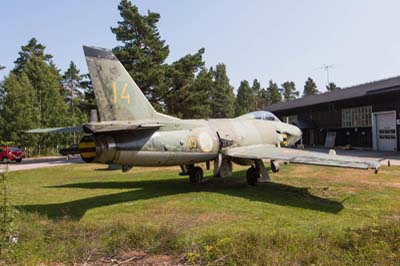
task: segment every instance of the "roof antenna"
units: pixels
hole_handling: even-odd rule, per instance
[[[319,70],[320,69],[324,70],[325,72],[326,70],[327,78],[327,85],[329,86],[330,83],[329,78],[329,70],[334,67],[333,63],[332,65],[324,65],[318,68],[315,68]]]

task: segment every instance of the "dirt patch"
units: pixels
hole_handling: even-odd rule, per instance
[[[389,223],[393,222],[398,223],[400,222],[400,213],[394,213],[396,214],[387,215],[383,217],[384,221],[385,221]]]
[[[110,266],[115,266],[119,265],[130,266],[176,266],[185,265],[185,261],[184,256],[169,255],[163,254],[165,255],[160,255],[148,254],[142,251],[129,251],[121,253],[117,256],[109,257],[104,257],[97,260],[92,261],[88,260],[82,265],[93,266],[101,266],[105,265]]]
[[[84,266],[182,266],[187,265],[186,261],[184,256],[169,255],[165,254],[161,255],[152,254],[148,254],[142,251],[127,251],[129,252],[124,252],[116,256],[106,257],[101,257],[96,259],[89,255],[85,261],[79,262],[74,262],[71,264],[67,264],[55,262],[48,264],[39,263],[38,266],[44,266],[48,265],[55,266],[65,266],[70,265],[79,266],[83,265]]]

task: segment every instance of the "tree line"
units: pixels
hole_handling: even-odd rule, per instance
[[[207,69],[203,57],[205,49],[201,48],[193,54],[189,54],[172,63],[166,63],[169,53],[169,46],[161,37],[157,25],[160,19],[160,14],[149,11],[145,14],[141,14],[136,6],[127,0],[122,0],[118,6],[121,18],[111,30],[120,44],[112,50],[149,100],[158,111],[182,118],[228,118],[261,109],[269,104],[296,99],[300,94],[293,81],[287,81],[279,85],[271,80],[266,88],[262,88],[260,82],[255,78],[251,84],[246,80],[241,81],[236,96],[228,77],[226,64],[220,63]],[[9,142],[24,146],[36,147],[33,153],[39,153],[39,146],[43,149],[72,143],[71,135],[32,135],[22,133],[29,129],[78,125],[87,122],[91,110],[96,108],[93,89],[88,74],[82,74],[73,61],[65,72],[57,68],[52,56],[45,51],[46,47],[33,37],[21,49],[15,62],[14,68],[9,71],[0,85],[0,142]],[[304,85],[303,96],[318,94],[319,92],[314,81],[309,77]],[[328,91],[340,89],[332,82],[327,87]]]

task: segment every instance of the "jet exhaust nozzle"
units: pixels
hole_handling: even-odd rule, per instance
[[[106,135],[102,135],[98,136],[88,135],[90,136],[84,136],[81,140],[79,144],[79,153],[83,161],[89,163],[93,163],[97,162],[102,163],[112,163],[114,160],[116,152],[116,145],[114,139],[110,136]]]
[[[95,138],[92,136],[84,136],[79,143],[79,153],[83,161],[89,163],[93,162],[96,156],[96,147]]]

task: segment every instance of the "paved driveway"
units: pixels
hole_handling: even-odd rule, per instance
[[[67,160],[65,156],[57,156],[55,157],[49,157],[35,158],[23,159],[22,163],[10,162],[8,165],[9,169],[7,170],[12,171],[27,170],[40,168],[49,167],[79,163],[83,162],[80,158],[79,156],[73,157],[68,160]],[[0,163],[0,173],[2,170],[3,172],[6,167],[6,165]]]

